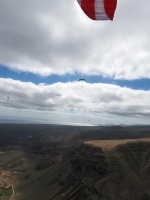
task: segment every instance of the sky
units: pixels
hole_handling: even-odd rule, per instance
[[[1,0],[0,3],[0,122],[21,123],[47,123],[77,125],[97,125],[122,124],[126,125],[143,124],[149,124],[150,118],[150,42],[149,38],[150,32],[150,26],[148,26],[150,17],[150,1],[146,0],[142,2],[139,0],[122,0],[118,2],[115,14],[113,21],[94,21],[90,19],[83,13],[76,0],[25,0]],[[87,81],[77,81],[84,78]]]

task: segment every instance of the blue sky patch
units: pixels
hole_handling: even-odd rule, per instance
[[[23,82],[31,82],[35,84],[44,83],[48,84],[52,84],[58,82],[63,82],[76,81],[80,79],[87,79],[85,80],[89,83],[102,83],[113,84],[118,85],[122,87],[127,87],[132,89],[141,90],[150,90],[150,79],[145,79],[127,80],[121,80],[110,78],[99,76],[93,76],[76,74],[72,75],[66,74],[68,75],[53,75],[45,77],[44,77],[30,73],[13,71],[6,67],[2,65],[0,65],[0,77],[3,78],[11,78],[15,80],[19,80]]]

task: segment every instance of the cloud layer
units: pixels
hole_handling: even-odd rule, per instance
[[[82,12],[76,1],[77,0],[57,0],[53,1],[45,0],[25,0],[27,1],[17,0],[10,1],[8,0],[0,0],[0,63],[14,70],[29,72],[45,76],[53,74],[63,74],[72,73],[93,74],[114,77],[114,78],[125,79],[150,78],[150,69],[149,65],[150,61],[150,42],[149,38],[150,32],[150,27],[148,26],[150,15],[150,4],[149,0],[142,2],[139,0],[126,0],[118,1],[118,6],[116,12],[115,17],[113,22],[95,22],[87,18]]]
[[[64,119],[69,120],[76,122],[86,122],[90,121],[91,124],[102,123],[122,123],[127,124],[138,123],[148,123],[150,115],[150,108],[149,103],[150,95],[150,91],[133,90],[128,88],[122,88],[118,86],[111,84],[101,84],[103,83],[92,84],[84,82],[77,82],[57,83],[50,85],[41,84],[37,85],[29,82],[24,82],[18,81],[11,79],[6,79],[0,78],[0,108],[1,112],[0,118],[7,116],[20,116],[23,118],[27,117],[28,118],[37,119],[38,114],[38,120],[52,120],[61,123]]]

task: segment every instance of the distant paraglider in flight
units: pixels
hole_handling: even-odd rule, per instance
[[[57,100],[62,96],[59,94],[54,95],[56,96]]]
[[[7,102],[9,99],[9,97],[7,97]]]
[[[84,82],[88,82],[84,79],[80,79],[77,81],[82,82],[83,81]]]
[[[86,83],[88,82],[84,79],[80,79],[77,81],[81,82],[85,82]],[[82,86],[83,88],[83,85]]]
[[[77,0],[82,9],[87,16],[93,20],[113,20],[115,11],[116,9],[117,4],[117,0]]]

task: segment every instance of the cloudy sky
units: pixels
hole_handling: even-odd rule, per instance
[[[150,0],[145,0],[142,2],[139,0],[118,0],[114,21],[93,21],[86,16],[80,8],[76,0],[25,0],[1,0],[0,3],[0,122],[28,122],[43,123],[100,125],[98,124],[149,124],[150,118],[150,41],[149,37],[150,31],[149,23],[150,17]],[[85,78],[87,82],[77,80]]]

